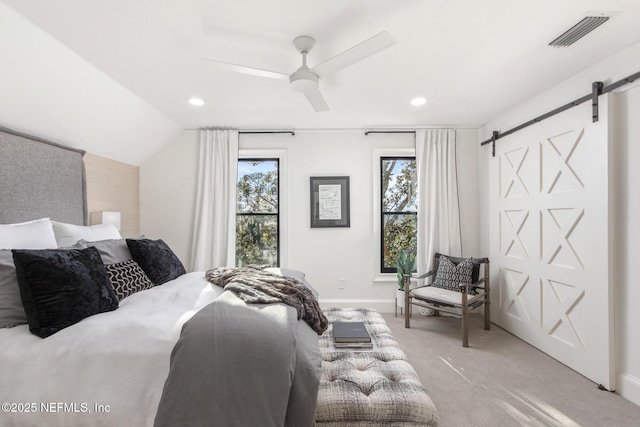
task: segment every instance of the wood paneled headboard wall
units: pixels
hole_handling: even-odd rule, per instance
[[[0,127],[0,223],[4,224],[20,222],[47,217],[57,221],[81,225],[87,225],[86,181],[83,157],[84,151],[66,147]]]

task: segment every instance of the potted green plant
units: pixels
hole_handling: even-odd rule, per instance
[[[397,277],[398,285],[398,289],[396,293],[396,303],[398,307],[404,308],[405,298],[404,292],[405,280],[405,274],[410,276],[414,268],[416,255],[410,251],[402,251],[398,256],[396,264]]]

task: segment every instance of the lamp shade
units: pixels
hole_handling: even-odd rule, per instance
[[[119,231],[121,228],[121,213],[113,211],[100,211],[96,212],[91,212],[90,225],[107,224],[111,224],[115,226]]]

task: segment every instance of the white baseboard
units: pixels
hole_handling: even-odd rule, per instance
[[[639,406],[640,406],[640,379],[639,379],[627,374],[622,374],[618,376],[616,393],[629,400]]]
[[[394,313],[395,307],[395,299],[324,299],[320,298],[319,302],[322,309],[335,308],[370,308],[375,309],[382,313]]]

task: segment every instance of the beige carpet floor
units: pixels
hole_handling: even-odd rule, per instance
[[[483,330],[481,314],[472,314],[469,336],[470,348],[461,347],[460,320],[449,317],[426,317],[414,312],[410,329],[405,329],[403,317],[392,314],[383,315],[438,409],[442,427],[475,426],[549,426],[640,427],[640,407],[614,393],[597,389],[598,385],[540,351],[495,325],[488,331]]]

